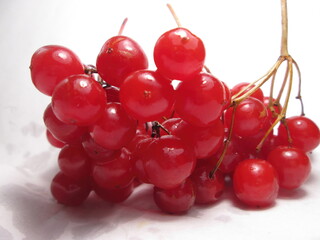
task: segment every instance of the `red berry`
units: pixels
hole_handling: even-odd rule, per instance
[[[70,50],[64,47],[55,45],[48,45],[40,48],[34,53],[31,59],[30,69],[32,82],[39,91],[47,95],[51,96],[57,84],[66,78],[72,75],[77,74],[84,74],[84,68],[79,58]]]
[[[223,143],[224,135],[224,127],[222,122],[220,119],[216,120],[212,126],[206,127],[195,127],[180,119],[181,120],[169,128],[167,122],[171,122],[172,120],[171,118],[163,123],[163,126],[167,128],[171,134],[177,136],[189,145],[194,147],[195,155],[197,159],[200,159],[208,157],[217,152]]]
[[[252,86],[248,88],[247,89],[248,85],[251,83],[243,82],[236,85],[231,89],[230,90],[232,96],[236,95],[238,93],[246,88],[247,88],[242,94],[241,93],[238,97],[243,95],[253,88],[256,85],[252,85]],[[262,91],[259,87],[255,92],[250,95],[250,97],[256,98],[262,102],[264,101],[264,96]]]
[[[82,180],[90,177],[90,160],[83,149],[81,145],[65,145],[61,150],[58,157],[58,164],[61,171],[62,172],[67,176],[75,180]]]
[[[154,50],[154,60],[159,72],[164,76],[170,79],[182,80],[191,79],[197,75],[202,69],[204,65],[205,55],[205,48],[203,43],[201,39],[192,33],[188,30],[183,28],[176,28],[166,32],[160,36],[155,45]]]
[[[311,170],[311,164],[309,158],[306,153],[302,150],[297,148],[281,146],[279,146],[270,152],[267,159],[274,167],[277,170],[279,178],[279,183],[280,187],[288,189],[294,189],[299,187],[306,181],[310,174]]]
[[[65,175],[61,172],[60,172],[55,175],[55,176],[52,181],[51,186],[51,192],[54,198],[60,203],[64,205],[71,206],[75,206],[79,205],[84,202],[87,198],[91,190],[91,189],[90,185],[88,181],[77,181],[70,178]]]
[[[150,183],[145,168],[145,152],[147,151],[150,144],[153,140],[152,138],[148,137],[141,140],[136,144],[135,148],[132,152],[132,159],[134,163],[134,165],[133,169],[135,177],[144,183]]]
[[[112,159],[114,154],[116,153],[116,151],[104,148],[96,143],[89,134],[86,134],[82,139],[82,144],[83,148],[86,153],[90,158],[90,159],[94,161],[94,164],[103,164],[103,163]]]
[[[63,122],[69,124],[73,124],[82,126],[86,125],[90,125],[96,122],[102,114],[106,104],[106,96],[105,92],[99,83],[91,77],[87,75],[74,75],[59,83],[54,92],[52,98],[52,108],[55,115]]]
[[[235,119],[233,128],[234,134],[238,136],[243,137],[253,136],[259,132],[259,130],[263,129],[266,123],[267,119],[267,111],[263,103],[255,98],[249,97],[238,104],[235,110]],[[228,126],[232,125],[231,124],[232,118],[232,113],[234,110],[234,108],[229,108],[225,114],[225,119]]]
[[[48,130],[51,132],[54,137],[61,141],[65,143],[72,143],[81,141],[81,137],[87,132],[87,128],[65,123],[59,120],[55,115],[52,109],[51,103],[50,103],[45,110],[43,117],[44,122]]]
[[[106,91],[107,99],[108,102],[120,102],[120,98],[119,93],[120,95],[120,89],[116,87],[112,86],[107,86],[109,87],[105,87],[104,90]]]
[[[277,173],[273,166],[268,162],[264,160],[258,159],[247,159],[239,163],[236,168],[233,175],[233,186],[234,192],[238,199],[242,202],[250,206],[255,207],[264,207],[269,206],[274,203],[275,199],[277,198],[279,187]]]
[[[221,81],[222,84],[224,88],[225,95],[224,100],[225,98],[223,105],[224,105],[224,109],[226,109],[230,106],[231,102],[231,96],[232,98],[231,91],[228,86],[227,86],[225,82]]]
[[[101,187],[96,184],[93,184],[93,189],[94,191],[97,195],[98,196],[105,201],[115,203],[119,203],[125,201],[132,193],[134,189],[134,181],[132,181],[129,185],[123,188],[111,189],[106,189]]]
[[[194,185],[196,196],[195,202],[199,204],[206,204],[213,203],[220,199],[224,191],[225,185],[224,179],[224,175],[219,171],[216,171],[211,180],[209,177],[209,174],[212,169],[213,168],[208,165],[202,165],[204,166],[197,167],[193,173],[191,177],[191,178],[194,183]]]
[[[130,154],[124,147],[122,150],[117,152],[114,156],[112,160],[107,161],[102,164],[94,164],[92,168],[92,177],[94,182],[98,185],[103,188],[110,189],[116,189],[123,188],[127,186],[132,182],[134,177],[132,168],[133,166],[130,156]]]
[[[231,140],[232,141],[228,144],[226,152],[220,165],[219,168],[220,171],[225,174],[229,174],[233,173],[238,163],[244,159],[242,152],[237,149],[235,141]],[[223,149],[223,146],[214,156],[207,160],[208,162],[212,162],[212,166],[216,165],[222,153]]]
[[[263,155],[265,157],[261,159],[265,159],[266,158],[265,154],[268,150],[277,144],[274,140],[275,140],[275,136],[271,130],[271,132],[266,139],[263,144],[261,151],[257,151],[257,147],[261,140],[264,136],[266,132],[266,129],[260,129],[255,135],[243,137],[235,136],[233,137],[232,141],[237,152],[238,151],[241,155],[245,156],[249,156],[248,155],[257,157],[258,155],[260,159]]]
[[[133,73],[126,78],[121,87],[120,92],[120,98],[122,105],[127,112],[134,118],[143,122],[151,121],[155,121],[162,117],[170,114],[174,100],[174,90],[171,84],[167,81],[162,81],[160,75],[153,71],[146,70],[142,70]]]
[[[286,119],[286,123],[292,139],[292,146],[299,148],[306,152],[309,152],[315,149],[319,145],[320,141],[320,134],[319,127],[310,119],[306,117],[302,116],[294,116]],[[279,143],[282,145],[288,145],[288,138],[287,131],[286,127],[282,124],[280,124],[278,131]]]
[[[270,97],[264,97],[263,102],[266,107],[268,111],[268,115],[269,115],[273,118],[271,119],[275,119],[277,115],[279,115],[282,109],[282,105],[281,107],[280,103],[276,104],[274,103],[275,99],[273,99],[273,104],[269,105],[270,103]]]
[[[168,213],[177,214],[181,214],[186,212],[194,205],[195,199],[195,193],[193,184],[191,180],[190,179],[186,179],[186,181],[185,181],[178,186],[174,188],[170,189],[162,189],[154,186],[154,190],[153,197],[156,204],[161,210]]]
[[[106,105],[104,112],[98,121],[91,127],[90,134],[94,141],[101,146],[108,149],[115,150],[119,149],[123,147],[130,142],[135,135],[137,125],[137,121],[128,116],[125,111],[122,107],[120,103],[111,102]]]
[[[115,36],[106,41],[101,50],[97,58],[96,64],[99,75],[109,84],[113,86],[120,87],[125,78],[130,74],[138,70],[145,69],[148,67],[148,61],[146,56],[144,52],[140,46],[135,41],[128,37],[124,36]]]
[[[148,145],[148,149],[144,153],[144,168],[147,176],[150,182],[156,186],[164,189],[173,188],[181,184],[186,178],[190,176],[195,167],[196,161],[192,147],[187,145],[179,138],[175,136],[171,135],[166,135],[154,140]]]
[[[206,73],[200,73],[190,80],[181,82],[178,86],[176,90],[176,98],[175,109],[180,117],[187,122],[191,124],[196,126],[203,127],[209,126],[214,124],[217,119],[220,118],[224,109],[225,97],[225,89],[222,83],[211,75]]]
[[[56,138],[47,128],[46,132],[46,136],[49,143],[53,146],[57,148],[62,148],[65,144],[65,143]]]

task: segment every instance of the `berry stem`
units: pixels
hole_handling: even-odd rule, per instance
[[[269,128],[266,132],[264,136],[259,143],[256,148],[257,151],[260,151],[262,147],[264,142],[272,130],[279,122],[284,120],[285,119],[288,106],[290,98],[292,88],[293,78],[293,64],[292,66],[293,59],[289,56],[286,58],[285,58],[287,62],[287,67],[285,77],[283,81],[284,84],[283,85],[281,89],[282,92],[283,90],[283,89],[288,80],[289,80],[286,97],[285,100],[283,107],[280,113],[277,117],[277,118]],[[292,141],[287,127],[288,137],[288,142],[290,143]]]
[[[262,147],[264,142],[273,129],[280,121],[284,122],[285,120],[287,110],[291,93],[293,80],[293,66],[297,70],[299,79],[299,85],[298,94],[296,98],[300,100],[301,106],[301,115],[304,116],[304,108],[301,95],[301,73],[297,63],[295,61],[289,54],[288,49],[288,27],[287,4],[287,0],[281,0],[282,31],[281,44],[281,54],[279,58],[272,68],[269,71],[269,72],[259,79],[253,82],[241,91],[232,97],[232,99],[230,107],[235,106],[255,92],[259,88],[266,82],[271,78],[272,78],[270,89],[270,98],[269,107],[272,109],[274,105],[278,105],[284,90],[287,86],[287,91],[286,96],[283,107],[280,113],[269,129],[268,129],[258,145],[257,144],[256,150],[259,151]],[[278,93],[278,96],[274,102],[272,96],[273,98],[274,85],[276,77],[277,72],[283,62],[287,63],[286,71],[283,80],[282,85]],[[292,142],[291,136],[287,127],[288,137],[288,143]],[[218,163],[223,160],[219,159]],[[255,85],[251,90],[250,88],[254,85]]]
[[[169,136],[170,134],[170,133],[163,125],[156,121],[155,121],[153,122],[152,123],[152,132],[151,136],[152,138],[157,137],[158,139],[161,135],[160,132],[160,128],[161,129],[167,133]]]
[[[128,20],[128,18],[125,18],[121,25],[120,29],[119,30],[118,35],[122,35],[125,27]]]
[[[280,102],[282,95],[288,79],[289,69],[288,63],[289,64],[288,62],[287,65],[287,66],[285,74],[283,80],[282,85],[279,91],[278,95],[276,99],[276,102]]]
[[[232,136],[233,132],[234,123],[235,119],[235,115],[236,109],[239,103],[235,103],[235,104],[233,107],[232,113],[230,126],[227,138],[224,142],[223,150],[216,164],[212,170],[211,170],[209,174],[209,178],[212,179],[214,176],[216,172],[219,168],[224,158],[228,148],[229,144],[231,141]]]
[[[281,56],[289,56],[288,49],[288,25],[287,8],[287,0],[281,0],[281,7],[282,25],[282,30],[281,47]]]
[[[167,6],[169,9],[178,27],[182,27],[182,25],[172,6],[169,4],[167,4]]]
[[[266,82],[275,74],[280,66],[284,60],[284,59],[280,57],[278,60],[270,70],[263,76],[257,80],[251,83],[245,88],[241,91],[232,97],[232,102],[240,103],[242,101],[251,95]],[[250,90],[243,94],[247,89],[250,89]],[[250,88],[254,85],[256,85],[251,89]],[[261,83],[258,83],[259,82]],[[242,94],[244,95],[241,95]]]
[[[304,110],[304,106],[301,94],[301,87],[302,83],[301,76],[301,72],[299,67],[295,60],[293,58],[293,63],[298,73],[298,79],[299,83],[298,88],[298,93],[296,97],[300,102],[301,106],[301,116],[304,116],[305,114]]]
[[[97,73],[97,70],[95,66],[91,64],[87,64],[89,65],[84,65],[84,70],[85,74],[92,75],[93,73]]]

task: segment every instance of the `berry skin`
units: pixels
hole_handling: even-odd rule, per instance
[[[103,89],[106,91],[107,97],[107,101],[110,102],[120,102],[120,95],[119,97],[120,89],[118,88],[113,86],[109,86]]]
[[[107,149],[116,150],[120,149],[130,142],[135,135],[137,125],[137,121],[127,115],[125,111],[122,107],[120,103],[115,103],[111,102],[106,105],[104,112],[98,121],[91,127],[90,134],[94,141],[101,146]]]
[[[65,144],[65,143],[56,138],[47,128],[46,132],[46,136],[49,143],[53,146],[57,148],[62,148]]]
[[[299,187],[306,181],[310,174],[311,170],[311,164],[309,158],[306,153],[302,150],[297,148],[283,146],[279,146],[272,150],[269,154],[267,159],[274,167],[277,170],[279,178],[279,183],[280,187],[287,189],[294,189]]]
[[[233,177],[233,186],[234,192],[238,199],[249,206],[254,207],[265,207],[269,206],[274,203],[274,202],[277,197],[279,189],[279,185],[277,173],[274,167],[268,162],[264,160],[258,159],[248,159],[240,162],[237,166],[234,172]]]
[[[234,171],[238,163],[244,159],[242,152],[237,149],[235,141],[232,139],[229,143],[225,154],[223,160],[220,165],[219,168],[220,171],[225,174],[232,174]],[[224,148],[220,148],[220,149],[214,156],[209,159],[205,161],[212,162],[212,166],[216,165],[222,153],[223,149]]]
[[[196,196],[195,202],[199,204],[206,204],[213,203],[220,199],[224,191],[225,185],[224,179],[224,175],[219,171],[216,171],[212,179],[209,178],[209,174],[212,168],[208,165],[204,165],[196,168],[191,177],[192,181],[193,181],[195,190]]]
[[[206,127],[214,124],[217,119],[220,118],[224,109],[225,99],[225,89],[222,83],[217,79],[211,75],[206,73],[200,73],[190,80],[181,82],[177,87],[176,92],[176,98],[175,109],[180,117],[187,122],[195,126]]]
[[[134,118],[143,122],[151,121],[155,121],[159,119],[164,116],[169,115],[173,105],[174,101],[174,90],[170,82],[163,80],[161,76],[154,71],[146,70],[140,70],[128,76],[123,83],[120,90],[120,100],[124,109]]]
[[[47,129],[51,132],[53,136],[62,142],[67,143],[72,143],[79,142],[82,136],[87,132],[87,128],[65,123],[59,120],[55,115],[52,109],[52,107],[51,103],[50,103],[45,110],[43,117],[44,122]]]
[[[60,203],[64,205],[71,206],[77,206],[83,203],[87,198],[91,190],[91,189],[90,185],[88,181],[77,181],[70,178],[65,175],[61,172],[60,172],[55,175],[55,176],[52,181],[51,186],[51,192],[54,198]]]
[[[205,48],[203,43],[201,39],[192,33],[188,30],[184,28],[175,28],[164,33],[157,41],[154,48],[154,60],[159,72],[164,76],[170,79],[181,80],[191,79],[199,73],[202,69],[204,65],[205,55]]]
[[[187,145],[179,138],[175,136],[171,135],[166,135],[159,138],[155,139],[148,145],[148,149],[144,153],[144,167],[147,177],[151,183],[160,188],[167,189],[176,187],[182,183],[186,178],[190,176],[194,169],[196,162],[193,150],[191,146]]]
[[[230,90],[232,96],[236,95],[238,93],[247,87],[250,83],[244,82],[243,82],[236,85],[231,89]],[[255,92],[250,95],[250,97],[256,98],[262,102],[264,101],[264,96],[263,92],[259,87]],[[238,96],[240,96],[244,95],[246,93],[254,87],[256,86],[254,85],[253,84],[250,88],[246,89],[243,93]]]
[[[89,157],[94,163],[98,165],[103,163],[112,159],[116,151],[104,148],[96,143],[89,134],[87,134],[83,136],[82,141],[82,146],[84,150]]]
[[[315,149],[319,145],[320,141],[320,134],[319,127],[310,119],[306,117],[302,116],[294,116],[286,119],[287,124],[292,140],[292,146],[299,148],[306,152],[309,152]],[[288,145],[288,137],[286,127],[281,123],[278,129],[278,140],[281,145]]]
[[[170,189],[163,189],[156,187],[154,187],[153,197],[156,204],[162,211],[173,214],[182,214],[186,212],[194,205],[195,199],[195,193],[193,183],[188,177],[188,179],[178,186],[174,188]]]
[[[96,184],[93,183],[93,190],[97,195],[99,197],[105,201],[115,203],[119,203],[125,201],[132,193],[134,189],[134,181],[132,181],[129,185],[123,188],[115,189],[106,189],[101,187]]]
[[[140,46],[135,41],[128,37],[124,36],[115,36],[106,41],[101,50],[97,58],[96,64],[99,75],[109,84],[113,86],[120,87],[127,76],[133,72],[144,69],[148,68],[148,61],[146,56],[144,52]]]
[[[31,77],[33,83],[38,90],[46,95],[51,96],[57,84],[66,78],[72,75],[77,74],[84,74],[84,69],[83,65],[78,57],[69,49],[62,46],[54,45],[48,45],[40,48],[33,54],[30,65]]]
[[[211,156],[216,153],[223,144],[224,134],[224,127],[222,121],[219,119],[215,121],[215,123],[208,127],[196,127],[180,119],[173,118],[168,120],[163,123],[163,126],[168,129],[171,134],[176,136],[180,138],[185,142],[187,142],[189,146],[194,146],[195,155],[197,159],[205,158]],[[170,127],[169,124],[173,121],[178,121]]]
[[[67,124],[72,124],[81,126],[85,126],[93,124],[97,121],[103,112],[107,101],[105,92],[101,85],[91,77],[87,75],[73,75],[59,83],[55,89],[52,98],[52,108],[54,113],[58,119]]]
[[[225,82],[221,81],[222,84],[224,88],[225,95],[224,99],[225,99],[223,104],[224,108],[224,110],[228,108],[230,106],[231,102],[231,91]]]
[[[255,98],[249,97],[239,103],[235,110],[235,119],[233,129],[235,135],[242,137],[246,137],[253,136],[266,126],[266,123],[268,115],[267,111],[263,103]],[[225,119],[228,126],[231,126],[232,113],[234,110],[233,108],[229,108],[225,114]]]
[[[92,177],[94,182],[100,187],[112,190],[113,189],[118,189],[123,188],[127,186],[132,182],[134,177],[132,168],[133,166],[130,156],[130,154],[124,147],[114,155],[112,160],[107,161],[102,164],[94,164],[92,168]]]
[[[146,173],[145,168],[145,154],[144,154],[148,149],[148,147],[153,140],[152,138],[148,137],[143,139],[142,139],[136,144],[135,148],[132,152],[132,157],[134,164],[133,170],[136,178],[140,181],[144,183],[150,183],[150,182]]]
[[[68,177],[73,179],[77,181],[82,181],[80,180],[88,179],[90,176],[90,160],[83,149],[81,145],[65,145],[61,150],[58,157],[58,164],[60,168],[61,172],[62,172]]]

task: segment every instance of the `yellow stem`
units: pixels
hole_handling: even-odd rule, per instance
[[[281,47],[281,56],[289,56],[288,51],[288,25],[287,8],[287,0],[281,0],[281,7],[282,25],[282,30]]]
[[[174,19],[175,20],[178,27],[182,27],[182,25],[172,6],[169,4],[167,4],[167,6],[169,9]]]

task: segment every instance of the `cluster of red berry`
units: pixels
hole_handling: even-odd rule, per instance
[[[106,201],[119,202],[126,200],[138,184],[145,183],[154,185],[154,200],[158,207],[167,213],[184,213],[195,204],[215,203],[224,192],[226,175],[232,178],[234,193],[241,201],[250,206],[268,206],[274,202],[278,195],[279,187],[290,189],[298,188],[307,179],[311,168],[307,153],[318,147],[320,136],[319,129],[314,122],[303,116],[299,116],[283,119],[276,132],[271,132],[266,139],[260,151],[256,151],[256,147],[281,110],[281,106],[265,96],[260,88],[235,106],[233,102],[234,96],[240,96],[253,88],[249,83],[241,83],[229,89],[226,84],[213,76],[204,65],[205,57],[205,48],[201,39],[186,29],[179,27],[164,33],[155,44],[153,56],[157,71],[148,70],[148,60],[141,47],[131,38],[120,35],[110,38],[103,46],[97,58],[96,66],[84,65],[74,53],[65,47],[53,45],[41,47],[33,54],[30,67],[32,81],[39,91],[53,98],[43,114],[49,142],[54,146],[62,148],[58,157],[59,172],[52,180],[51,191],[54,198],[60,203],[67,205],[79,205],[86,199],[91,191]],[[227,134],[232,127],[233,133],[231,139]],[[171,80],[178,80],[178,84],[174,85]]]

